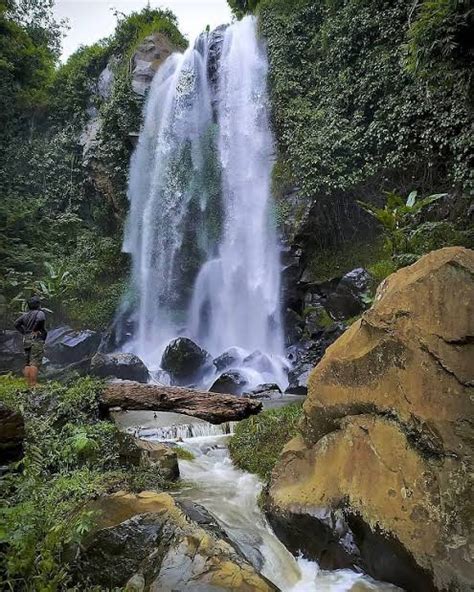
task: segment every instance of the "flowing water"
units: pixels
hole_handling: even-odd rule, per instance
[[[263,484],[256,476],[235,468],[228,453],[227,441],[236,423],[213,425],[202,420],[168,412],[130,412],[113,414],[115,421],[124,429],[143,439],[171,442],[177,442],[193,453],[195,458],[190,461],[180,460],[179,465],[183,486],[177,494],[178,498],[190,500],[203,506],[214,516],[230,538],[257,570],[262,573],[284,592],[402,592],[398,587],[375,581],[362,574],[347,570],[325,571],[319,569],[317,563],[300,558],[295,559],[274,534],[257,502]]]
[[[219,32],[204,34],[183,54],[173,54],[161,67],[153,81],[145,107],[143,127],[131,162],[129,188],[130,208],[123,249],[131,254],[136,301],[132,305],[135,329],[127,348],[141,356],[150,369],[158,369],[164,347],[179,334],[191,337],[215,357],[232,347],[239,367],[251,386],[272,380],[284,388],[286,380],[280,307],[280,272],[279,251],[271,208],[270,183],[274,149],[269,120],[266,53],[257,36],[255,18],[248,17]],[[360,583],[360,590],[395,590],[391,586],[375,583],[360,574],[345,570],[323,573],[314,562],[294,558],[274,535],[257,503],[262,483],[254,476],[233,467],[225,442],[234,425],[215,426],[181,416],[159,413],[143,427],[142,416],[135,425],[132,414],[117,414],[116,420],[140,438],[181,441],[195,456],[194,461],[180,461],[180,472],[187,485],[178,495],[201,504],[210,511],[252,564],[284,592],[343,592]],[[130,315],[130,305],[123,304],[122,314]]]
[[[401,592],[394,586],[375,581],[362,574],[348,570],[326,571],[320,570],[315,562],[301,558],[295,559],[274,534],[265,517],[258,506],[258,498],[263,484],[256,476],[235,468],[230,458],[226,443],[234,425],[214,426],[201,421],[194,424],[194,420],[188,420],[190,438],[183,437],[183,432],[174,432],[172,426],[153,433],[143,433],[139,435],[163,441],[177,439],[181,441],[181,445],[193,453],[195,458],[191,461],[179,460],[181,477],[185,484],[177,498],[193,501],[202,505],[214,516],[230,538],[255,568],[285,592],[367,592],[371,590],[381,592]],[[161,414],[159,422],[165,421],[165,414]]]
[[[154,78],[145,107],[143,127],[131,162],[129,188],[130,208],[123,249],[131,254],[136,301],[134,306],[136,328],[128,349],[138,354],[150,369],[157,369],[163,351],[170,340],[180,335],[188,336],[216,357],[234,346],[244,353],[240,360],[255,352],[261,353],[246,363],[242,371],[251,387],[271,380],[285,387],[286,379],[280,304],[280,272],[279,249],[271,207],[270,182],[274,156],[274,146],[269,121],[266,51],[256,35],[256,18],[248,16],[225,30],[218,42],[218,57],[209,49],[216,41],[212,34],[205,33],[183,54],[175,54],[166,61]]]

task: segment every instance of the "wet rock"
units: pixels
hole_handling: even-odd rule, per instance
[[[269,356],[257,350],[243,359],[243,366],[251,368],[261,373],[273,374],[273,365],[271,360]]]
[[[202,514],[205,510],[194,507],[190,513],[195,516],[199,515],[199,524],[192,521],[170,495],[164,493],[144,492],[136,495],[120,492],[100,499],[90,507],[100,513],[95,530],[87,536],[80,549],[74,572],[77,580],[83,584],[101,586],[107,589],[128,585],[128,589],[146,589],[151,591],[178,590],[212,590],[218,592],[241,591],[269,592],[277,589],[255,570],[226,538],[220,538],[215,522]]]
[[[170,447],[162,443],[144,440],[136,440],[136,444],[141,452],[141,465],[156,468],[163,477],[169,481],[173,481],[179,478],[179,470],[177,452]]]
[[[292,366],[288,375],[289,385],[286,392],[289,393],[304,395],[307,391],[308,380],[310,373],[323,357],[327,348],[343,334],[346,329],[345,325],[341,323],[333,323],[332,325],[314,335],[313,339],[300,342],[286,349],[286,355]]]
[[[278,398],[282,396],[281,388],[276,384],[272,383],[265,383],[258,386],[244,393],[244,396],[251,398],[262,399],[267,399]]]
[[[100,333],[89,330],[76,331],[68,326],[60,326],[49,331],[45,346],[45,356],[51,364],[62,365],[66,365],[81,361],[85,358],[91,358],[97,351],[101,338]]]
[[[367,307],[365,296],[372,283],[372,278],[370,274],[362,268],[358,268],[344,275],[338,285],[335,291],[328,296],[325,305],[326,308],[333,318],[340,320],[349,318],[359,314]]]
[[[176,451],[164,443],[139,439],[127,433],[119,432],[117,435],[119,446],[119,456],[121,464],[127,467],[132,466],[153,467],[164,479],[172,481],[176,480],[179,476],[179,471],[177,455]]]
[[[237,370],[229,370],[221,375],[213,384],[209,390],[212,392],[233,395],[241,395],[247,384],[247,381],[243,375]]]
[[[169,373],[173,384],[191,384],[206,367],[210,365],[212,359],[209,354],[190,339],[184,337],[180,337],[170,342],[162,356],[161,364],[161,368]]]
[[[237,348],[231,348],[213,360],[213,364],[218,372],[221,372],[226,369],[236,365],[237,362],[240,362],[241,358],[241,354]]]
[[[273,472],[267,505],[269,516],[276,531],[292,549],[319,560],[325,568],[357,566],[375,577],[414,591],[448,590],[469,591],[472,586],[472,539],[474,511],[470,478],[474,439],[473,426],[474,377],[472,364],[474,325],[474,251],[453,247],[433,252],[387,278],[378,289],[374,305],[333,344],[311,375],[300,434],[287,444]]]
[[[100,378],[115,378],[125,380],[129,380],[144,383],[148,382],[149,376],[147,368],[140,358],[133,354],[127,353],[117,353],[111,354],[97,353],[92,359],[90,369],[91,374]]]
[[[0,402],[0,464],[21,458],[23,451],[23,443],[25,436],[25,428],[23,416],[20,412],[15,410]]]
[[[10,372],[19,373],[23,369],[25,362],[23,343],[22,336],[18,331],[5,331],[0,333],[0,373]]]
[[[284,314],[284,325],[285,343],[289,346],[298,342],[302,339],[304,331],[304,320],[301,315],[292,309],[291,308],[287,308]]]
[[[329,315],[325,308],[318,302],[307,307],[305,311],[304,326],[304,332],[308,337],[313,338],[321,334],[321,332],[330,327],[335,323]]]
[[[65,365],[51,364],[48,359],[43,365],[40,372],[41,378],[47,380],[58,380],[62,381],[67,380],[75,375],[84,376],[90,374],[91,358],[88,357],[70,364]]]
[[[132,311],[128,310],[123,310],[111,324],[103,334],[101,340],[98,350],[101,353],[111,353],[121,348],[126,342],[131,340],[134,334],[136,327],[133,318]]]
[[[223,44],[224,35],[228,25],[221,25],[209,33],[207,56],[207,66],[208,76],[212,86],[217,90],[218,80],[218,74]],[[213,96],[217,95],[214,91]]]

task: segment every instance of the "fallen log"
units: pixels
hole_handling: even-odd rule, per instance
[[[101,406],[105,409],[117,407],[127,410],[171,411],[202,419],[214,424],[240,420],[260,412],[262,408],[262,403],[248,398],[196,390],[189,388],[165,386],[156,384],[145,384],[128,381],[108,383],[101,396]]]

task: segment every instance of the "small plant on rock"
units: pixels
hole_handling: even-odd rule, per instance
[[[385,206],[381,208],[366,202],[358,201],[359,205],[379,222],[383,226],[385,237],[385,247],[392,257],[397,257],[411,255],[411,237],[416,221],[416,217],[422,209],[447,195],[447,193],[433,194],[421,199],[417,200],[418,192],[413,190],[406,199],[394,192],[387,192],[387,200]]]

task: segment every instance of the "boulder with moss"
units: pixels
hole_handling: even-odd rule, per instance
[[[310,376],[309,387],[300,434],[287,445],[273,473],[267,504],[268,513],[276,531],[294,551],[318,559],[322,568],[358,566],[377,578],[390,581],[412,591],[447,590],[468,592],[474,583],[472,478],[474,373],[474,253],[460,246],[431,252],[413,265],[390,276],[378,289],[374,306],[326,351],[326,355]]]
[[[100,586],[105,588],[124,587],[128,590],[139,590],[144,592],[172,590],[212,590],[218,592],[272,592],[278,589],[257,572],[230,542],[213,521],[199,519],[199,524],[191,520],[169,494],[147,491],[136,495],[122,492],[100,498],[90,508],[98,513],[96,527],[82,543],[76,566],[77,577],[84,584]]]

